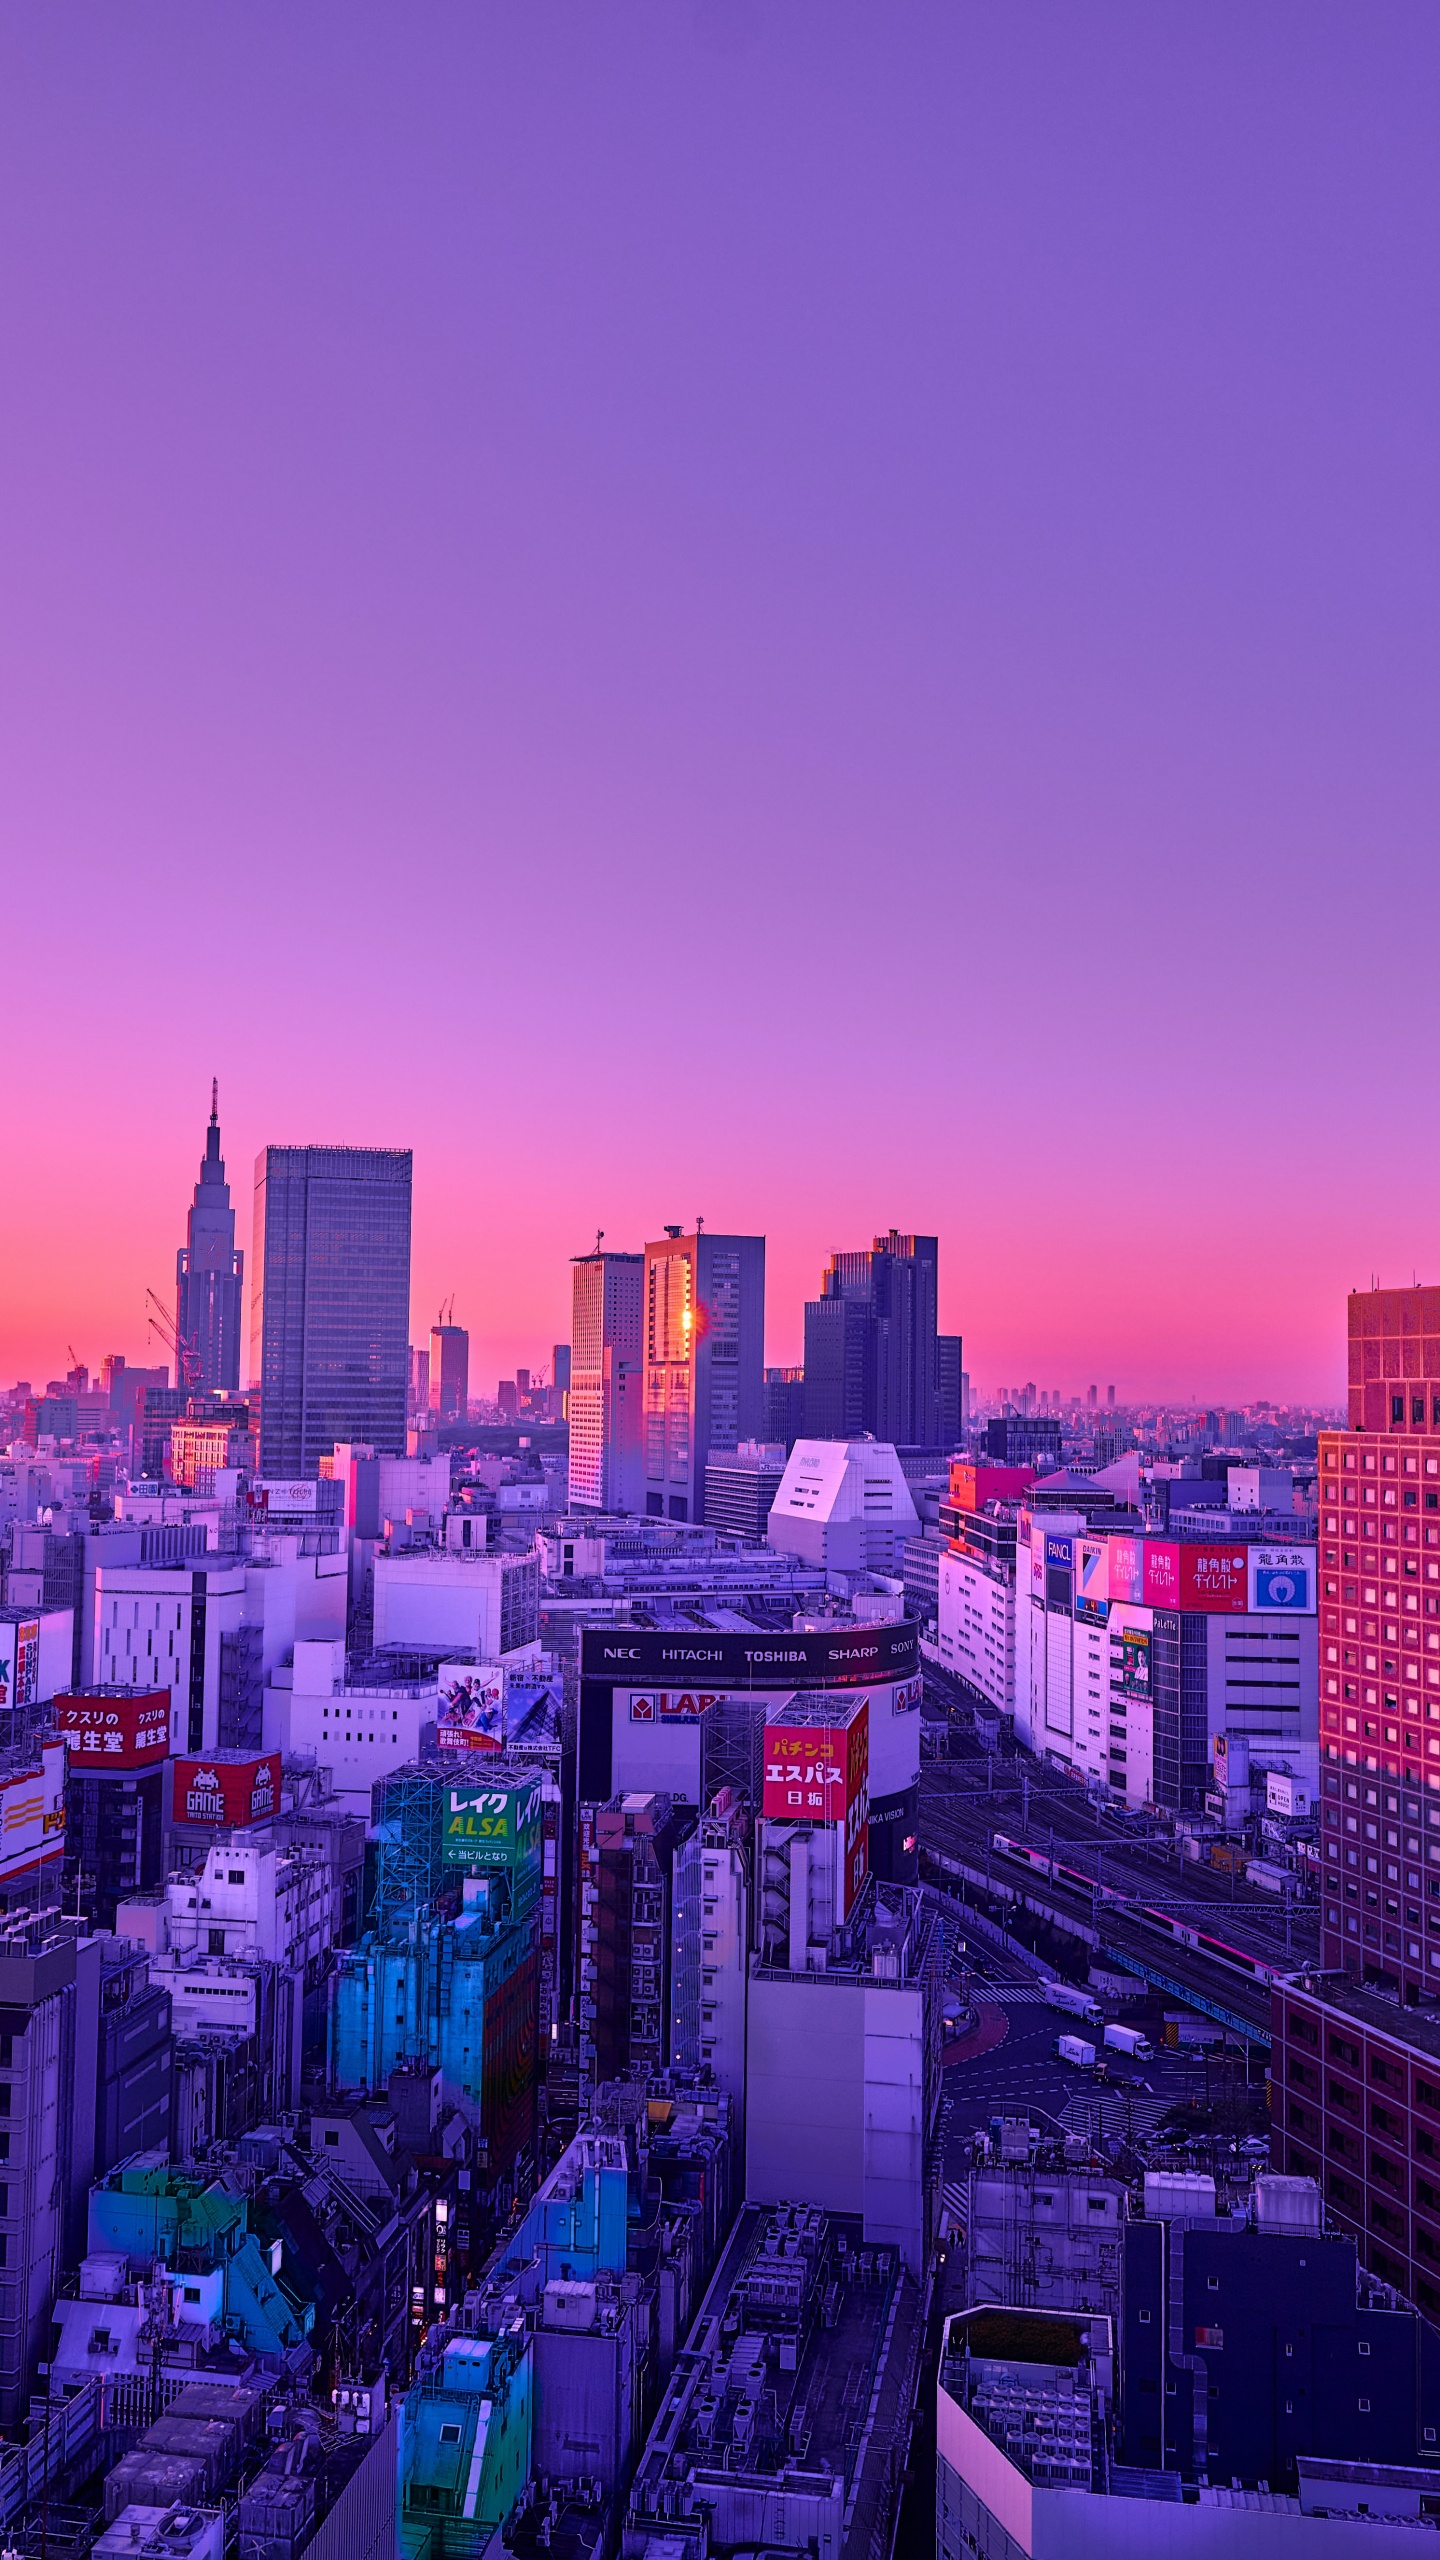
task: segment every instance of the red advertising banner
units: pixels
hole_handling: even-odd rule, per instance
[[[1143,1601],[1149,1605],[1212,1613],[1244,1613],[1249,1605],[1248,1548],[1225,1541],[1184,1543],[1145,1539]]]
[[[1245,1613],[1249,1606],[1249,1552],[1246,1546],[1221,1542],[1184,1544],[1179,1548],[1181,1608],[1226,1613]]]
[[[173,1820],[233,1829],[268,1820],[280,1810],[281,1754],[277,1752],[238,1759],[222,1757],[176,1759],[174,1766]]]
[[[764,1738],[763,1814],[772,1818],[845,1823],[855,1803],[865,1803],[868,1795],[868,1701],[862,1701],[857,1711],[845,1724],[767,1723]]]
[[[166,1757],[169,1748],[171,1693],[166,1689],[118,1696],[58,1695],[55,1702],[57,1728],[67,1744],[70,1766],[76,1770],[102,1768],[130,1771],[153,1765]]]

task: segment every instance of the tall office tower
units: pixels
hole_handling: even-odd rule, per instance
[[[256,1165],[251,1337],[252,1374],[261,1390],[259,1474],[272,1478],[314,1478],[320,1459],[339,1442],[365,1443],[378,1454],[405,1454],[412,1171],[410,1150],[271,1146],[261,1152]]]
[[[598,1247],[592,1254],[574,1258],[568,1397],[569,1427],[569,1500],[574,1507],[607,1512],[632,1512],[642,1508],[641,1427],[644,1256],[640,1253],[603,1252]]]
[[[683,1231],[673,1226],[645,1248],[643,1475],[646,1514],[684,1521],[703,1519],[705,1470],[711,1451],[734,1450],[742,1439],[758,1439],[763,1426],[764,1238]]]
[[[428,1392],[430,1409],[440,1422],[464,1421],[468,1413],[468,1331],[450,1322],[432,1327],[430,1337]]]
[[[428,1349],[421,1349],[411,1346],[409,1350],[409,1410],[412,1417],[428,1414],[430,1407],[429,1381],[430,1377],[430,1354]]]
[[[243,1253],[235,1245],[235,1217],[220,1150],[218,1080],[212,1084],[212,1106],[204,1154],[187,1224],[187,1243],[177,1254],[176,1330],[181,1344],[191,1352],[190,1375],[177,1375],[176,1384],[201,1389],[233,1389],[239,1386]]]
[[[1319,1433],[1322,1963],[1367,1978],[1387,1976],[1406,2002],[1440,1997],[1440,1902],[1428,1897],[1427,1838],[1440,1798],[1440,1481],[1440,1287],[1352,1292],[1348,1302],[1350,1430]]]
[[[963,1375],[963,1339],[957,1335],[937,1336],[937,1398],[939,1427],[938,1438],[940,1447],[950,1450],[958,1445],[965,1421],[962,1381]]]
[[[875,1238],[870,1252],[834,1253],[822,1281],[821,1298],[805,1307],[806,1437],[854,1437],[867,1431],[898,1446],[938,1446],[943,1438],[938,1321],[938,1239],[890,1232]]]

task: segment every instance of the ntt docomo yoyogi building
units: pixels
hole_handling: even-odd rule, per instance
[[[705,1810],[726,1786],[745,1792],[758,1811],[762,1798],[765,1726],[783,1721],[783,1704],[801,1692],[811,1699],[833,1691],[839,1704],[863,1695],[868,1703],[869,1865],[878,1881],[902,1884],[915,1881],[921,1688],[917,1625],[905,1620],[884,1624],[850,1623],[808,1631],[616,1626],[582,1633],[577,1788],[581,1802],[607,1802],[619,1792],[656,1790]]]

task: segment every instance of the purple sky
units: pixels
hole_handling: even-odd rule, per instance
[[[481,1384],[568,1332],[568,1254],[694,1218],[768,1233],[771,1358],[792,1358],[824,1256],[892,1222],[941,1232],[943,1304],[977,1382],[1337,1396],[1348,1286],[1440,1272],[1434,1141],[1436,832],[1440,12],[1423,6],[791,0],[246,2],[18,0],[0,19],[0,812],[6,1077],[0,1377],[143,1346],[142,1289],[167,1287],[215,1071],[247,1247],[252,1156],[270,1138],[414,1143],[417,1328],[453,1288]]]

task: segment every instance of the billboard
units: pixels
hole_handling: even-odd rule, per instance
[[[533,1856],[538,1859],[541,1851],[542,1781],[537,1775],[522,1778],[500,1777],[490,1787],[478,1782],[449,1784],[444,1791],[442,1855],[445,1863],[475,1874],[495,1867],[514,1868]]]
[[[215,1754],[208,1758],[177,1758],[174,1763],[173,1820],[227,1829],[270,1820],[280,1810],[281,1754],[277,1752],[232,1759]]]
[[[65,1844],[65,1745],[57,1742],[43,1746],[38,1763],[9,1778],[0,1789],[0,1883],[7,1884],[22,1874],[61,1855]]]
[[[165,1759],[169,1747],[171,1692],[167,1689],[116,1696],[59,1695],[55,1703],[57,1726],[66,1742],[72,1771],[102,1768],[131,1772]]]
[[[36,1618],[0,1622],[0,1706],[7,1709],[37,1704],[39,1696],[40,1646],[40,1621]]]
[[[1223,1541],[1185,1542],[1146,1539],[1143,1544],[1143,1600],[1147,1605],[1210,1613],[1245,1613],[1249,1606],[1249,1552],[1246,1546]]]
[[[1076,1542],[1075,1563],[1075,1602],[1096,1605],[1107,1602],[1110,1597],[1107,1542],[1100,1540],[1081,1540]]]
[[[1253,1611],[1282,1611],[1288,1614],[1315,1614],[1316,1605],[1316,1549],[1310,1546],[1252,1547],[1249,1552],[1250,1579],[1249,1606]]]
[[[762,1811],[769,1818],[850,1824],[856,1804],[865,1806],[868,1800],[869,1744],[868,1701],[862,1700],[845,1724],[767,1723],[764,1734],[764,1773]]]
[[[628,1707],[629,1721],[636,1723],[695,1723],[717,1701],[717,1692],[678,1690],[674,1691],[633,1691],[629,1694]]]
[[[1110,1686],[1112,1694],[1148,1698],[1151,1693],[1151,1630],[1122,1625],[1117,1629],[1112,1625],[1110,1640]]]
[[[631,1627],[581,1631],[581,1669],[584,1680],[609,1680],[624,1688],[727,1691],[861,1686],[912,1677],[920,1671],[917,1623],[909,1618],[896,1623],[850,1626],[831,1632],[756,1634],[721,1631],[685,1634]]]
[[[271,1480],[261,1479],[252,1484],[249,1497],[252,1508],[288,1514],[314,1513],[319,1506],[319,1488],[317,1480]]]
[[[1144,1597],[1144,1568],[1145,1542],[1134,1536],[1116,1536],[1108,1539],[1106,1568],[1109,1598],[1113,1601],[1141,1603]]]
[[[921,1708],[923,1695],[923,1680],[918,1677],[913,1680],[897,1684],[891,1694],[891,1715],[916,1712]]]
[[[486,1752],[503,1750],[506,1737],[506,1671],[503,1665],[441,1664],[438,1674],[439,1703],[436,1740],[440,1749]]]

